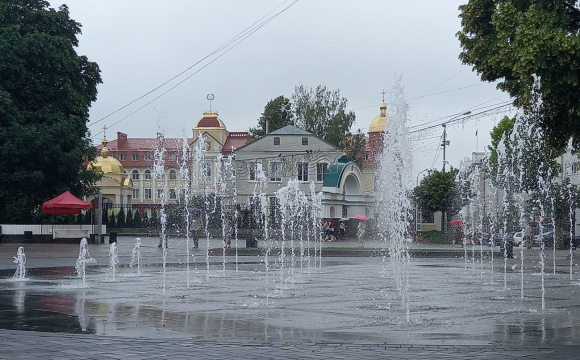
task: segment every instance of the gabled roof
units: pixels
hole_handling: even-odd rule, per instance
[[[293,125],[288,125],[284,127],[269,133],[269,134],[266,135],[310,135],[314,136],[315,135],[305,130],[299,128]]]

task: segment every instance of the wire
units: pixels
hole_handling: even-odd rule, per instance
[[[431,168],[434,168],[435,163],[438,157],[439,152],[441,148],[441,146],[438,146],[437,149],[433,162],[431,166]],[[443,133],[440,137],[440,141],[442,141],[443,135]]]
[[[155,88],[111,113],[92,123],[90,126],[94,125],[129,106],[134,103],[140,100],[164,86],[190,70],[194,67],[210,57],[226,49],[223,53],[216,57],[199,69],[158,96],[133,112],[113,124],[113,126],[142,109],[184,82],[234,48],[269,22],[295,4],[299,0],[295,0],[283,9],[261,22],[259,22],[288,1],[286,0],[270,11],[248,27],[208,55],[204,57],[192,65]],[[93,136],[99,135],[101,131]],[[259,23],[256,27],[255,25]]]
[[[430,94],[430,93],[438,88],[456,76],[467,68],[468,67],[465,67],[450,77],[446,80],[441,83],[423,95],[419,97],[415,98],[417,100]]]
[[[491,115],[490,112],[499,113],[503,113],[498,110],[506,107],[511,108],[511,105],[505,104],[499,106],[470,115],[463,117],[458,117],[457,119],[453,119],[445,121],[418,129],[414,129],[409,131],[409,133],[415,133],[426,130],[430,129],[435,128],[444,124],[450,124],[455,123],[461,121],[471,120],[485,116]],[[503,111],[506,112],[508,111]]]

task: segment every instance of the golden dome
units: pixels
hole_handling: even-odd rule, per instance
[[[113,157],[109,156],[109,152],[107,148],[108,141],[105,136],[102,142],[101,156],[98,156],[87,168],[90,170],[101,171],[105,174],[114,174],[125,175],[124,170],[122,164],[118,160]]]
[[[380,107],[380,111],[381,111],[380,115],[374,118],[371,123],[369,129],[369,133],[376,132],[384,132],[387,125],[388,125],[386,113],[387,107],[384,101],[384,99]]]
[[[204,112],[203,116],[198,122],[194,129],[201,130],[211,130],[220,129],[227,130],[224,124],[218,117],[218,112]]]

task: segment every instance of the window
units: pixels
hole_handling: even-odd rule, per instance
[[[165,189],[157,189],[157,198],[160,199],[164,196],[164,192],[163,190]]]
[[[170,199],[173,200],[177,199],[177,194],[175,189],[170,189]]]
[[[308,181],[308,163],[298,163],[298,180],[300,181],[304,181],[304,182]]]
[[[326,163],[318,163],[317,166],[317,177],[316,181],[324,181],[324,177],[325,175],[328,171],[328,164]]]
[[[140,175],[138,170],[133,170],[132,173],[132,179],[135,180],[139,180]]]
[[[133,155],[132,153],[132,161],[138,161],[138,154],[134,153]]]
[[[125,161],[125,154],[119,154],[119,160],[121,161]]]
[[[203,161],[201,165],[201,178],[202,182],[207,183],[209,183],[211,180],[211,165],[210,161]]]
[[[269,198],[270,202],[269,207],[270,216],[272,221],[276,223],[280,222],[280,206],[278,198],[274,196]]]
[[[302,137],[302,145],[308,145],[308,137]]]
[[[375,175],[373,183],[375,191],[378,187],[379,183],[379,178],[380,177],[376,176]]]
[[[147,200],[151,200],[152,198],[152,189],[148,188],[150,189],[144,189],[145,193],[145,199]]]
[[[249,166],[249,180],[254,181],[258,180],[258,175],[259,171],[258,164],[257,162],[251,162]]]
[[[169,160],[172,161],[176,161],[176,154],[175,152],[171,152],[170,154],[169,152]]]
[[[280,137],[274,137],[274,145],[280,145]]]
[[[144,156],[144,160],[147,161],[151,161],[152,157],[151,158],[151,153],[145,153]]]
[[[348,209],[347,205],[342,205],[342,217],[344,218],[348,218]]]
[[[364,153],[362,157],[362,160],[367,161],[365,160],[369,160],[370,156],[369,157],[369,153]]]
[[[177,178],[176,171],[174,170],[170,170],[169,175],[170,180],[176,180]]]
[[[139,198],[139,189],[133,189],[133,199],[138,200]]]
[[[151,171],[149,170],[145,170],[145,176],[144,176],[146,180],[150,180],[151,178]]]
[[[281,181],[282,173],[282,163],[280,162],[273,162],[271,163],[270,164],[270,181]]]

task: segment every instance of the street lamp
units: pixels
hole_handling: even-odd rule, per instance
[[[416,184],[417,188],[418,186],[418,179],[419,175],[426,171],[431,170],[429,169],[425,169],[421,171],[417,174],[416,181],[417,179]]]

